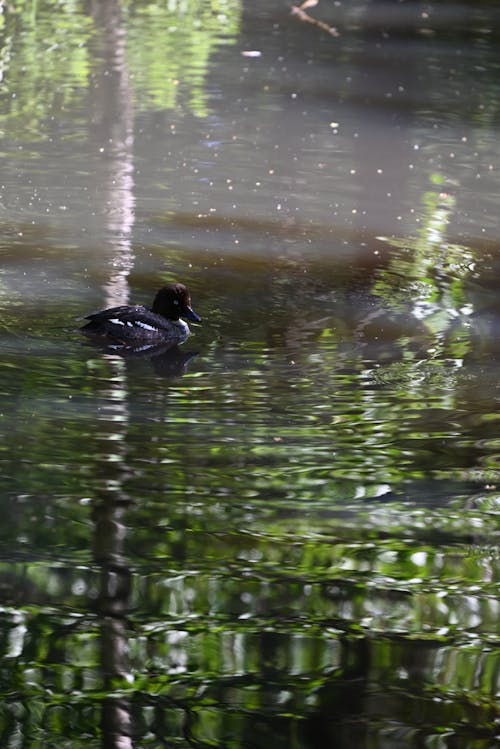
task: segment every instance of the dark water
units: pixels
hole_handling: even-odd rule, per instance
[[[338,37],[291,14],[285,2],[157,3],[21,3],[3,8],[0,101],[1,508],[0,545],[0,744],[7,747],[213,747],[243,749],[341,747],[491,749],[500,738],[499,685],[500,330],[498,212],[500,192],[498,11],[494,4],[322,3],[306,12],[337,29]],[[203,323],[179,349],[155,356],[118,352],[81,339],[76,318],[101,307],[128,302],[149,303],[158,287],[172,279],[186,282]]]

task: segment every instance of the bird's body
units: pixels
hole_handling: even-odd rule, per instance
[[[201,318],[192,310],[189,292],[182,283],[167,285],[158,291],[151,309],[141,305],[127,305],[115,307],[87,315],[84,319],[90,321],[80,329],[87,334],[108,338],[124,345],[172,343],[181,343],[186,340],[190,332],[188,325],[182,318],[201,323]]]

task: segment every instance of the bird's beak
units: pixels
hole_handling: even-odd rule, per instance
[[[186,306],[183,311],[182,310],[181,316],[193,322],[201,323],[202,319],[191,307],[186,305]]]

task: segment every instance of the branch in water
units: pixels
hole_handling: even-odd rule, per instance
[[[313,7],[318,4],[319,0],[306,0],[299,6],[291,6],[291,14],[297,16],[300,20],[314,25],[330,34],[331,36],[338,37],[339,33],[336,28],[330,26],[324,22],[314,18],[304,11],[305,8]]]

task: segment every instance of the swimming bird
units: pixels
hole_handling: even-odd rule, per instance
[[[201,319],[192,308],[189,290],[182,283],[174,283],[163,287],[157,292],[151,309],[147,307],[128,305],[115,307],[87,315],[83,319],[90,321],[80,329],[83,333],[95,336],[102,336],[124,345],[135,345],[139,343],[159,344],[164,343],[177,344],[186,340],[190,332],[189,328],[184,319],[199,323]]]

